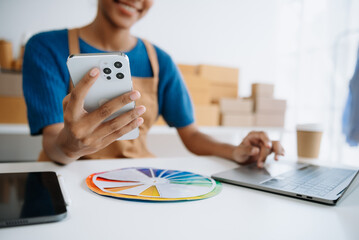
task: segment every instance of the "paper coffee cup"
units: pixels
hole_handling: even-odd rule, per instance
[[[302,125],[297,125],[297,149],[298,157],[309,158],[318,158],[320,150],[321,140],[323,132],[323,128],[322,125],[318,124],[300,124]]]

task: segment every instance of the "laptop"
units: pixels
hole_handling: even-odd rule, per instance
[[[335,205],[342,197],[351,184],[353,185],[354,179],[358,179],[358,169],[349,169],[320,166],[310,164],[287,161],[282,160],[275,163],[273,159],[265,163],[264,168],[258,168],[255,163],[249,165],[245,165],[229,170],[212,175],[213,179],[223,182],[265,191],[293,197],[305,200],[331,205]]]

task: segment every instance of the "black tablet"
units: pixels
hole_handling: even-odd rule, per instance
[[[56,172],[25,172],[23,173],[0,173],[0,227],[5,227],[50,222],[59,221],[67,216],[66,205],[61,190]]]

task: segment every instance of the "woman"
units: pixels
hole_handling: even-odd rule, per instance
[[[146,41],[131,35],[130,30],[132,26],[146,14],[153,4],[153,0],[99,0],[96,18],[88,25],[78,29],[53,31],[37,34],[28,41],[25,52],[23,72],[23,81],[24,95],[27,103],[29,123],[32,135],[43,134],[43,151],[40,155],[40,160],[51,160],[59,163],[66,164],[81,158],[87,159],[133,157],[149,157],[153,155],[146,148],[146,136],[148,130],[161,114],[169,125],[176,128],[181,139],[190,152],[200,155],[212,155],[230,159],[239,163],[247,163],[255,161],[260,168],[269,153],[275,152],[275,160],[285,152],[279,142],[271,142],[265,132],[252,132],[246,136],[239,146],[235,146],[218,142],[207,135],[200,132],[195,124],[191,101],[185,86],[176,66],[170,57],[162,50]],[[89,69],[89,72],[73,90],[70,85],[69,74],[66,67],[66,60],[69,54],[106,52],[119,51],[125,52],[129,56],[134,88],[135,90],[113,99],[91,113],[86,112],[83,108],[83,103],[87,92],[99,75],[99,68]],[[136,101],[136,109],[107,122],[102,121],[115,112],[130,101]],[[137,140],[123,141],[115,140],[136,127],[140,127],[140,136]]]

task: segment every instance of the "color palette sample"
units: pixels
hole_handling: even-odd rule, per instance
[[[89,188],[93,191],[101,195],[109,196],[119,198],[150,201],[170,201],[197,200],[207,198],[216,195],[221,190],[221,184],[213,179],[196,173],[174,170],[150,168],[125,168],[121,169],[93,174],[87,177],[86,182]]]

